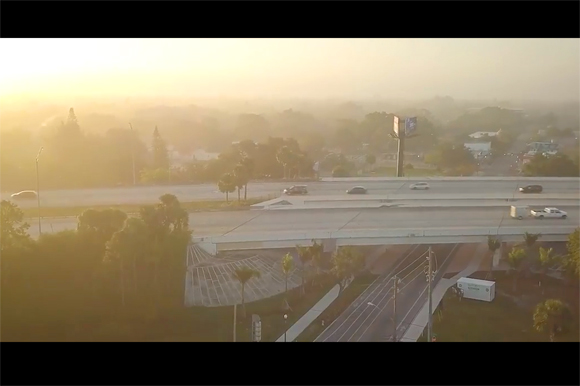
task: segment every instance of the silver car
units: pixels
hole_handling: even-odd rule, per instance
[[[430,188],[429,184],[425,182],[420,182],[412,184],[410,186],[411,191],[412,190],[429,190]]]

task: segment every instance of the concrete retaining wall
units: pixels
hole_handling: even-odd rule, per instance
[[[292,248],[298,245],[311,245],[313,240],[320,242],[327,240],[336,240],[336,246],[355,245],[421,244],[472,243],[486,242],[489,235],[496,236],[504,242],[521,241],[525,232],[536,233],[542,233],[542,241],[566,241],[569,234],[573,232],[577,226],[553,226],[549,227],[488,227],[466,228],[432,228],[412,230],[363,230],[341,231],[291,232],[283,232],[267,234],[247,234],[207,237],[197,241],[198,246],[214,256],[219,251],[254,249]]]

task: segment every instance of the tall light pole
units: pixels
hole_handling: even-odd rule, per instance
[[[398,285],[400,281],[400,279],[396,276],[394,276],[393,291],[393,323],[393,342],[397,342],[397,297],[399,290]]]
[[[428,259],[427,279],[428,285],[428,337],[428,342],[432,342],[432,283],[434,274],[432,267],[433,253],[431,247],[429,247],[427,260]]]
[[[135,165],[134,146],[134,136],[133,138],[134,133],[133,128],[131,123],[129,123],[129,124],[131,131],[131,149],[132,163],[133,181],[133,185],[136,186],[136,172]]]
[[[41,235],[41,209],[40,194],[39,173],[39,159],[41,154],[43,150],[43,147],[41,147],[37,155],[36,160],[36,176],[37,194],[38,216],[38,223],[39,235]]]
[[[286,314],[283,315],[285,327],[284,338],[284,342],[287,342],[287,323],[288,315]]]

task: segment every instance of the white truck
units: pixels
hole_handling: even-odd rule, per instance
[[[538,219],[551,218],[557,218],[566,219],[567,217],[567,212],[566,212],[557,208],[551,207],[547,207],[542,210],[531,210],[530,213],[533,217]]]
[[[525,217],[531,216],[530,215],[529,206],[511,206],[510,212],[510,216],[517,219],[521,220]]]

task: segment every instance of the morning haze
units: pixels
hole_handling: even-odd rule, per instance
[[[226,96],[240,98],[252,97],[345,98],[425,98],[437,95],[449,95],[463,99],[504,99],[577,100],[579,95],[579,39],[3,39],[0,43],[3,54],[1,86],[3,96],[26,93],[44,94],[53,97],[77,95],[126,96]]]
[[[2,304],[1,341],[254,341],[258,342],[533,341],[579,341],[580,193],[579,39],[0,39],[0,141]],[[195,373],[214,377],[212,370]]]

